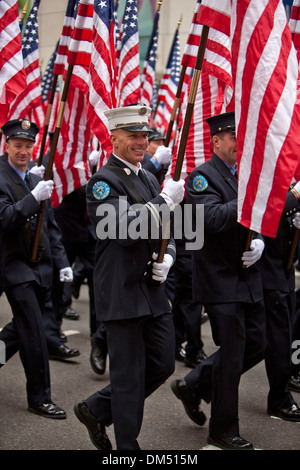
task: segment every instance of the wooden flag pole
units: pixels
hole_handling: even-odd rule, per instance
[[[73,65],[69,64],[62,94],[58,116],[51,146],[50,151],[49,159],[45,174],[44,180],[46,181],[51,178],[53,165],[59,136],[60,132],[63,115],[67,97],[73,70]],[[41,211],[38,217],[35,235],[31,257],[31,261],[34,262],[36,261],[37,257],[39,242],[41,232],[43,223],[43,218],[45,209],[46,201],[41,201]]]
[[[50,119],[54,100],[56,89],[58,77],[58,75],[54,75],[52,85],[47,111],[45,121],[43,132],[42,140],[40,150],[39,157],[37,162],[37,166],[41,166],[42,164],[44,153],[45,145],[47,137]]]
[[[179,148],[173,177],[174,181],[179,181],[181,173],[185,152],[190,126],[197,91],[206,47],[209,29],[209,26],[203,25],[201,37],[194,71],[190,90],[186,113],[182,130]],[[163,233],[160,248],[158,255],[157,262],[163,262],[164,255],[167,247],[170,229],[170,224],[166,223]]]

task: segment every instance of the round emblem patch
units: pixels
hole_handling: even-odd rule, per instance
[[[102,181],[98,181],[93,185],[92,190],[94,198],[98,200],[102,200],[109,196],[110,191],[110,187],[106,182]]]
[[[197,192],[201,192],[208,188],[208,183],[205,177],[201,175],[197,175],[193,180],[193,189]]]

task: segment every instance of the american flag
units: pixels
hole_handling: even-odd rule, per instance
[[[68,3],[64,19],[61,37],[60,36],[59,43],[53,73],[56,75],[62,75],[66,72],[67,66],[67,58],[72,32],[74,27],[75,21],[79,0],[68,0]]]
[[[160,13],[157,11],[154,19],[152,33],[150,39],[146,56],[144,63],[141,82],[141,99],[140,101],[153,109],[153,103],[152,99],[155,85],[156,87],[155,78],[155,73],[157,53],[158,41],[158,25]]]
[[[140,98],[140,89],[141,85],[140,74],[139,38],[138,27],[138,17],[137,0],[126,0],[125,8],[122,25],[122,30],[120,35],[121,47],[118,65],[117,106],[120,107],[139,102]]]
[[[34,0],[26,25],[22,41],[22,49],[23,59],[27,80],[27,86],[16,98],[11,104],[9,109],[8,120],[28,117],[26,118],[31,118],[32,109],[41,106],[41,80],[39,64],[39,52],[38,47],[39,43],[38,36],[38,21],[37,17],[40,0]],[[43,123],[37,122],[38,125],[43,125]]]
[[[237,136],[237,154],[239,179],[238,202],[238,221],[249,229],[270,237],[276,237],[279,222],[285,202],[288,189],[293,177],[299,154],[300,144],[300,124],[299,103],[297,97],[298,62],[282,0],[247,0],[243,2],[233,0],[232,25],[232,67],[236,106],[235,113]]]
[[[189,137],[186,146],[182,170],[182,177],[188,176],[191,171],[205,161],[211,158],[212,151],[210,134],[208,125],[205,121],[206,118],[224,111],[231,110],[234,103],[233,96],[231,69],[231,53],[230,40],[228,36],[210,27],[198,87],[195,97],[193,114],[189,128]],[[196,64],[203,27],[199,22],[198,15],[201,0],[198,0],[182,59],[182,66],[186,68],[184,83],[189,84],[189,89],[183,86],[184,99],[181,111],[183,123],[185,118],[188,94],[190,89],[192,72]],[[167,176],[174,174],[176,159],[181,137],[179,132],[173,154],[173,160]]]
[[[110,153],[112,149],[109,137],[110,135],[107,120],[103,113],[105,111],[116,107],[116,69],[114,19],[114,9],[113,0],[105,0],[107,1],[95,2],[94,13],[94,24],[91,62],[89,72],[89,96],[87,110],[88,121],[94,134],[99,140],[102,152],[100,162],[101,167],[105,160]]]
[[[0,117],[0,127],[8,120],[7,115],[10,103],[15,99],[16,95],[20,94],[27,85],[26,78],[26,73],[23,64],[23,60],[21,40],[21,34],[19,24],[18,0],[1,0],[0,3]]]
[[[158,103],[156,112],[153,120],[155,126],[167,131],[177,91],[180,75],[181,64],[180,63],[180,54],[179,31],[179,27],[177,27],[174,36],[166,67],[164,71],[158,92]]]

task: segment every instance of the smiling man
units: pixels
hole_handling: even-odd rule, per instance
[[[145,237],[139,233],[138,224],[136,233],[127,230],[127,236],[122,236],[118,223],[121,208],[125,219],[131,227],[144,214],[145,223],[149,222],[148,227],[161,224],[159,206],[172,207],[182,201],[184,193],[184,181],[169,180],[162,191],[155,176],[141,168],[141,162],[148,145],[149,119],[151,109],[142,104],[110,110],[105,113],[108,120],[113,151],[106,164],[92,177],[87,186],[87,207],[90,220],[97,233],[94,279],[95,302],[97,319],[104,323],[107,334],[111,384],[76,405],[74,409],[76,416],[87,428],[92,441],[99,450],[112,449],[105,428],[113,423],[117,446],[117,450],[139,450],[137,439],[142,423],[144,400],[162,384],[174,371],[175,357],[173,318],[165,290],[165,280],[175,257],[175,246],[171,236],[162,263],[152,262],[159,245],[159,240],[154,238],[150,228]],[[115,225],[114,236],[106,236],[96,228],[108,211],[110,224]],[[138,208],[133,210],[132,206],[139,204]],[[149,277],[156,281],[155,287]]]

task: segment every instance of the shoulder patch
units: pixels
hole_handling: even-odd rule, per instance
[[[193,189],[197,192],[201,192],[207,189],[208,185],[208,182],[205,177],[201,175],[198,175],[194,177],[193,182]]]
[[[95,199],[100,200],[107,198],[110,192],[110,186],[104,181],[98,181],[93,185],[92,190],[92,192]]]

